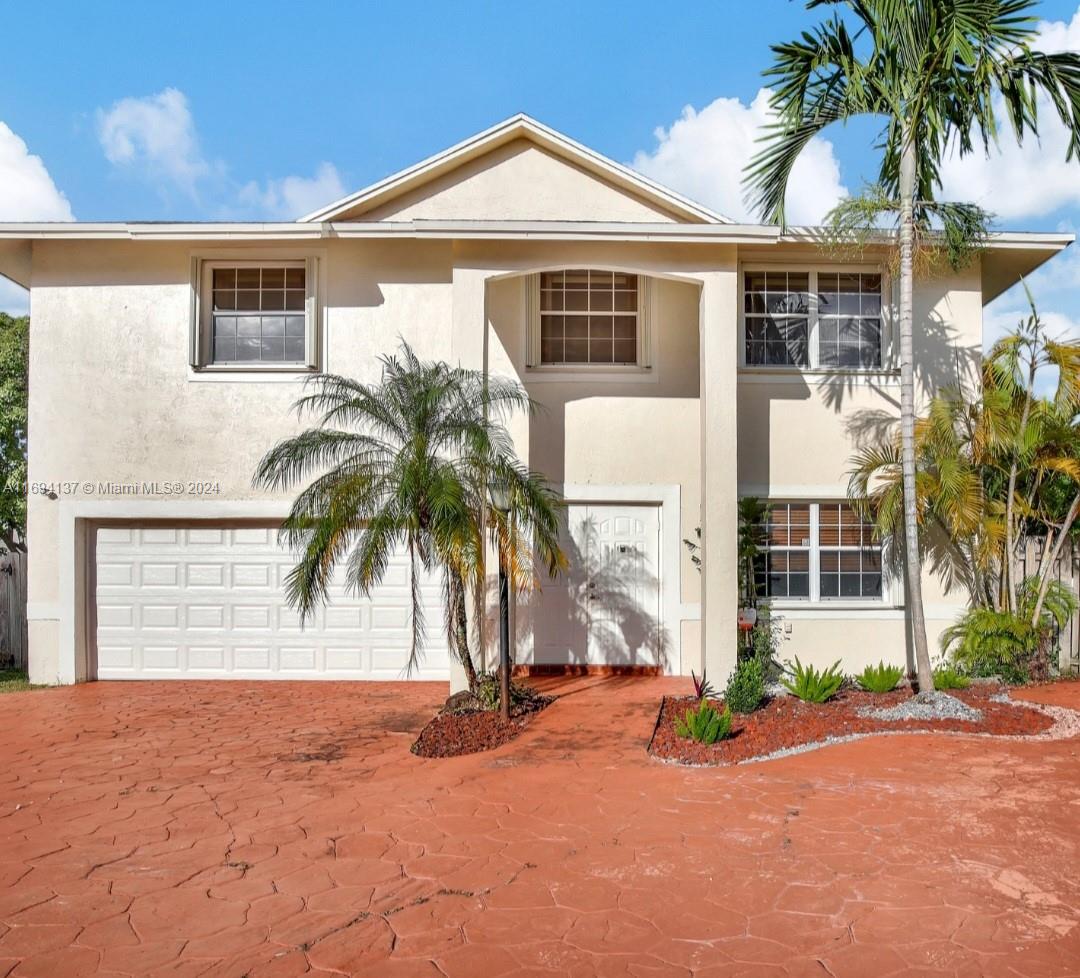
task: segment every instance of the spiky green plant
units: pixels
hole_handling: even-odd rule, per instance
[[[939,690],[958,690],[967,688],[970,684],[970,679],[957,670],[955,666],[944,665],[934,670],[935,688]]]
[[[844,683],[844,676],[840,669],[839,660],[827,669],[820,671],[809,665],[804,666],[796,655],[794,666],[789,662],[784,663],[790,678],[781,678],[781,684],[802,701],[820,704],[826,702],[835,696]]]
[[[688,708],[682,718],[677,718],[675,724],[676,733],[679,737],[691,739],[706,746],[727,738],[730,734],[732,722],[731,710],[726,707],[721,713],[705,699],[702,699],[696,709]]]
[[[895,689],[903,676],[903,668],[880,661],[877,665],[868,665],[855,677],[856,681],[864,690],[874,693],[886,693]]]

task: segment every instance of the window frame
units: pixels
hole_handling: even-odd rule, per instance
[[[256,257],[196,256],[192,258],[192,319],[190,353],[190,365],[193,371],[202,374],[271,374],[286,375],[309,374],[320,370],[320,321],[319,288],[320,262],[317,255],[298,256],[291,253],[286,255],[260,255]],[[213,273],[215,269],[230,268],[305,268],[305,355],[302,361],[267,362],[263,361],[241,361],[215,362],[213,358]]]
[[[894,593],[895,583],[889,574],[882,542],[876,545],[881,561],[881,593],[879,597],[847,596],[821,596],[821,555],[823,550],[834,551],[857,551],[870,548],[847,546],[822,546],[820,536],[820,506],[831,506],[850,503],[846,497],[818,498],[777,497],[766,500],[771,505],[809,505],[809,572],[810,578],[809,595],[805,597],[793,597],[771,598],[761,594],[758,600],[775,609],[797,610],[810,608],[835,610],[849,607],[853,609],[876,609],[901,607],[899,596]],[[804,548],[777,547],[781,552]],[[764,551],[770,549],[766,545],[760,549]]]
[[[561,379],[557,375],[572,376],[584,373],[595,375],[619,375],[648,373],[652,367],[651,350],[652,289],[649,276],[638,271],[590,265],[576,265],[547,268],[524,276],[525,328],[525,366],[530,373],[552,375],[549,379]],[[637,282],[636,335],[636,363],[586,363],[560,362],[544,363],[541,359],[541,296],[540,281],[542,273],[583,270],[636,276]]]
[[[896,372],[893,331],[892,279],[883,265],[874,263],[757,262],[740,264],[738,271],[737,301],[739,348],[739,370],[752,373],[796,375],[800,374],[841,375],[870,375]],[[881,351],[878,365],[864,367],[834,366],[821,363],[819,338],[818,274],[856,274],[879,274],[881,283]],[[747,361],[747,318],[745,310],[746,274],[756,272],[782,272],[808,275],[807,349],[808,355],[808,367],[792,364],[756,364]]]

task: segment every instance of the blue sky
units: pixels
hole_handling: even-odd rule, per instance
[[[659,21],[654,3],[603,3],[302,4],[261,0],[260,4],[195,2],[185,5],[110,2],[10,5],[4,14],[9,39],[0,102],[0,220],[287,219],[367,184],[520,110],[736,218],[745,218],[738,177],[758,127],[767,117],[760,72],[770,63],[769,43],[789,39],[816,17],[789,0],[672,4]],[[947,166],[946,196],[976,197],[1012,229],[1074,229],[1080,226],[1080,164],[1064,165],[1062,136],[1048,123],[1042,144]],[[855,190],[876,171],[871,128],[829,129],[796,175],[790,205],[796,220],[818,220],[843,192]],[[1035,278],[1040,303],[1057,327],[1080,334],[1080,247]],[[1078,0],[1046,0],[1039,9],[1046,48],[1080,49]],[[992,334],[1020,313],[1023,299],[1013,293],[993,305],[987,323]],[[0,309],[25,310],[23,293],[0,281]]]

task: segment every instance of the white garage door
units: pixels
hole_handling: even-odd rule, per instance
[[[258,526],[100,527],[97,532],[96,553],[97,675],[98,679],[403,679],[409,644],[409,578],[406,558],[394,559],[380,588],[369,601],[347,595],[340,585],[331,586],[331,602],[319,609],[303,628],[284,598],[284,582],[295,561],[278,543],[275,528]],[[421,665],[412,678],[443,679],[449,677],[440,586],[436,578],[424,579],[423,594],[428,636]]]

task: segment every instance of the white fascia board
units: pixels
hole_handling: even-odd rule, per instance
[[[293,222],[271,223],[124,223],[57,222],[53,223],[0,223],[0,239],[105,240],[271,240],[325,237],[322,226],[300,225]]]
[[[1029,232],[995,231],[989,233],[983,247],[989,249],[1015,249],[1062,250],[1075,240],[1075,235],[1061,232]],[[820,226],[785,227],[778,236],[779,243],[821,244],[829,240],[833,232],[831,228]],[[896,237],[894,232],[883,231],[867,236],[867,243],[873,245],[895,245]]]
[[[723,224],[696,224],[612,222],[486,221],[416,221],[346,222],[311,224],[81,224],[0,224],[0,240],[117,240],[140,241],[184,240],[189,241],[265,241],[323,239],[331,237],[384,239],[389,238],[419,239],[423,238],[507,240],[605,240],[733,243],[772,242],[777,240],[778,229],[770,226]]]

